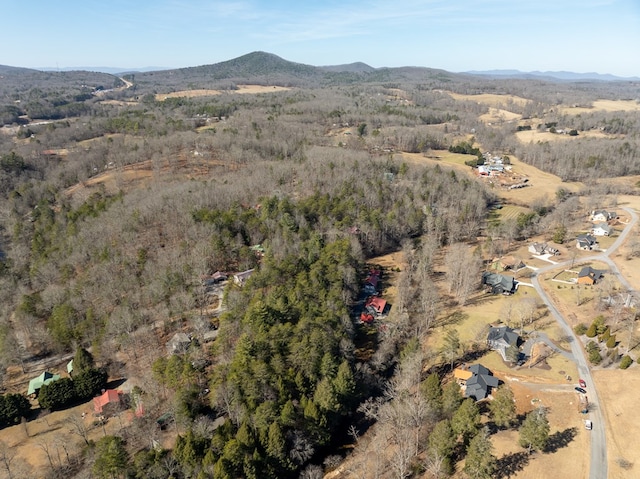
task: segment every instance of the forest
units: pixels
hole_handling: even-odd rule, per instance
[[[421,339],[431,334],[444,299],[435,294],[433,260],[443,246],[449,247],[449,290],[462,304],[478,284],[467,279],[480,272],[479,258],[462,244],[482,236],[521,238],[549,228],[559,229],[576,200],[561,191],[514,221],[488,222],[497,194],[487,185],[446,166],[408,162],[402,154],[430,155],[466,142],[474,159],[481,149],[518,158],[565,181],[583,181],[590,192],[619,188],[636,195],[639,188],[610,184],[605,179],[640,174],[640,126],[636,111],[593,111],[574,114],[560,105],[587,106],[596,100],[639,101],[640,85],[627,82],[550,83],[539,80],[494,80],[427,69],[319,69],[256,53],[218,65],[119,77],[85,72],[48,73],[1,67],[10,81],[0,89],[0,364],[4,409],[0,410],[0,427],[36,417],[55,393],[46,389],[39,406],[25,412],[25,402],[14,397],[43,358],[79,357],[91,350],[91,367],[65,385],[72,404],[74,387],[86,382],[78,398],[90,398],[110,378],[131,378],[147,410],[120,432],[67,452],[66,459],[52,460],[46,477],[154,477],[161,478],[320,477],[345,437],[361,438],[374,423],[387,424],[401,453],[379,468],[397,478],[417,474],[415,458],[426,449],[438,474],[449,474],[455,461],[481,456],[488,437],[477,421],[478,411],[438,374],[459,358],[446,358],[428,376],[422,372]],[[382,330],[357,322],[362,285],[377,255],[405,250],[409,265],[400,275],[397,300],[391,309],[392,327]],[[505,97],[496,107],[520,116],[518,122],[488,123],[479,119],[491,107],[464,97],[483,92]],[[156,433],[156,418],[169,410],[175,418],[177,435],[173,447],[151,447],[147,440]],[[518,126],[549,135],[547,123],[578,132],[571,140],[523,142],[517,138]],[[203,280],[216,272],[234,273],[253,270],[242,287],[231,280],[213,296]],[[178,331],[187,331],[195,339],[184,355],[165,355],[164,342]],[[233,94],[242,84],[289,87],[287,91]],[[156,94],[200,89],[220,90],[217,94],[158,99]],[[405,426],[412,436],[399,438],[393,424]],[[217,330],[215,342],[205,343],[204,333]],[[13,471],[29,471],[29,465],[15,462]],[[439,435],[459,437],[459,442],[438,440]],[[17,400],[19,412],[2,412]]]

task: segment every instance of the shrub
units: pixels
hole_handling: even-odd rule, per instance
[[[614,334],[607,339],[606,344],[607,348],[611,349],[615,347],[617,342]]]
[[[596,327],[595,323],[592,323],[588,329],[586,331],[586,336],[590,338],[596,337],[597,333]]]
[[[38,394],[38,401],[42,409],[54,410],[61,409],[68,405],[77,398],[76,397],[73,381],[68,378],[63,378],[51,383],[43,385]]]
[[[581,336],[579,335],[583,335],[588,332],[588,327],[583,323],[580,323],[574,327],[574,331],[576,335]]]
[[[598,349],[592,349],[589,353],[589,360],[592,364],[597,365],[602,361],[602,358]]]
[[[620,362],[620,369],[626,369],[633,363],[633,359],[628,355],[624,355],[626,356],[623,356]]]

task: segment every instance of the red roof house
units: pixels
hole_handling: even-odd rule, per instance
[[[365,304],[365,309],[369,311],[373,310],[376,314],[383,314],[387,303],[385,300],[379,297],[369,297]]]
[[[97,413],[104,413],[106,408],[107,409],[111,407],[116,407],[120,406],[122,398],[123,393],[122,391],[110,389],[105,391],[102,395],[93,399],[94,405],[94,411]]]

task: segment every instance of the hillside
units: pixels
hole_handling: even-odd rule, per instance
[[[0,411],[0,449],[14,452],[15,477],[83,477],[100,474],[102,464],[113,458],[114,476],[309,478],[329,473],[419,478],[424,468],[440,464],[442,474],[462,468],[472,457],[467,445],[483,440],[495,445],[502,465],[514,460],[520,477],[530,479],[541,471],[569,468],[588,470],[587,439],[574,412],[575,392],[565,377],[578,374],[569,354],[551,354],[570,347],[531,283],[533,272],[559,261],[587,261],[592,253],[576,249],[576,236],[590,230],[584,212],[604,208],[617,211],[611,236],[601,240],[606,249],[630,222],[616,200],[639,195],[640,130],[634,84],[481,78],[420,67],[372,68],[360,63],[323,67],[294,63],[261,51],[213,65],[126,75],[126,85],[108,74],[43,72],[6,68],[14,83],[0,103],[4,125],[0,130],[0,377],[4,391]],[[452,375],[454,367],[483,362],[515,396],[501,403],[515,415],[498,427],[490,403],[465,399]],[[487,325],[499,321],[549,337],[544,357],[531,368],[486,349]],[[618,284],[607,282],[582,289],[562,283],[549,289],[586,322],[607,292],[611,304]],[[531,456],[518,443],[519,428],[539,400],[549,409],[550,446]],[[483,271],[511,268],[519,260],[532,267],[505,273],[520,285],[510,295],[493,295],[480,286]],[[637,359],[632,333],[618,333],[619,348],[603,351],[601,367],[606,373],[616,369],[624,349]],[[23,400],[31,380],[46,370],[62,378],[42,386],[44,395]],[[622,307],[598,310],[612,327],[634,328]],[[92,397],[104,387],[116,388],[113,410],[97,411]],[[532,241],[556,245],[561,258],[535,258],[528,248]],[[631,239],[616,259],[631,269],[640,249]],[[589,300],[580,308],[570,307],[577,292]],[[117,88],[98,88],[97,80],[110,80]],[[36,80],[42,88],[21,89]]]

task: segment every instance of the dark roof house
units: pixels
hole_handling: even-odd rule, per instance
[[[510,347],[518,347],[519,336],[513,329],[506,326],[499,327],[491,327],[487,339],[487,343],[492,350],[498,351],[504,360],[507,361],[506,352]]]
[[[514,294],[517,288],[515,279],[513,277],[495,273],[488,272],[484,272],[482,276],[482,284],[488,286],[493,294]]]
[[[576,241],[576,248],[583,250],[590,250],[597,246],[597,239],[593,236],[589,234],[582,234],[577,236]]]
[[[234,283],[238,285],[239,286],[243,286],[246,282],[251,276],[254,270],[252,269],[234,274]]]
[[[593,285],[602,278],[604,272],[594,269],[589,266],[584,266],[578,274],[577,283],[582,284]]]
[[[479,364],[474,364],[467,369],[474,375],[466,381],[465,397],[469,397],[473,398],[477,401],[484,399],[490,394],[491,388],[495,388],[498,387],[499,382],[498,378],[494,377],[490,371],[485,367]]]

